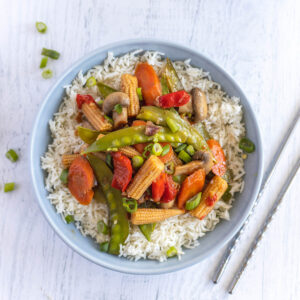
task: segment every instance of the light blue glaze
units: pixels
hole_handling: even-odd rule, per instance
[[[93,262],[110,269],[126,273],[139,274],[158,274],[172,272],[195,264],[213,254],[232,238],[244,222],[257,195],[262,178],[263,160],[262,145],[260,133],[254,113],[245,95],[232,78],[223,70],[210,60],[194,50],[172,43],[155,40],[131,40],[119,42],[105,46],[92,52],[71,66],[58,80],[49,92],[44,101],[38,114],[32,131],[30,153],[30,164],[32,179],[38,202],[47,220],[61,238],[71,247],[80,254]],[[212,232],[207,233],[200,241],[200,246],[190,250],[186,249],[180,261],[176,258],[170,259],[166,262],[160,263],[156,261],[144,260],[133,262],[126,259],[99,252],[99,246],[90,238],[82,236],[72,224],[65,224],[61,217],[47,199],[47,193],[44,186],[45,173],[41,168],[40,158],[46,151],[51,139],[48,123],[58,109],[64,94],[64,86],[70,84],[80,70],[85,72],[94,66],[102,63],[109,50],[118,56],[137,49],[152,50],[163,52],[173,60],[184,60],[191,57],[191,64],[209,72],[213,80],[219,83],[230,96],[236,96],[240,98],[244,109],[244,119],[247,130],[247,136],[256,144],[256,151],[247,158],[245,165],[246,172],[244,192],[238,196],[230,212],[231,221],[221,221]]]

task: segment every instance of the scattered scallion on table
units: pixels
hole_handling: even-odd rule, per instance
[[[49,57],[44,56],[46,57],[42,57],[40,64],[40,67],[41,69],[46,67],[47,66],[48,58]]]
[[[42,73],[42,77],[45,79],[49,79],[52,78],[53,74],[52,70],[48,69],[46,71],[45,69]]]
[[[54,50],[45,48],[42,48],[42,50],[41,54],[45,56],[49,57],[53,59],[58,59],[60,57],[60,53]]]
[[[47,25],[43,22],[36,22],[36,29],[39,31],[37,32],[44,33],[47,31]]]
[[[69,224],[74,222],[74,216],[72,215],[67,215],[65,218],[66,223]]]
[[[5,155],[10,161],[15,162],[18,160],[18,154],[12,149],[11,149],[7,151]]]
[[[13,182],[9,182],[11,183],[5,183],[4,188],[4,192],[8,192],[13,191],[15,187],[15,183]]]

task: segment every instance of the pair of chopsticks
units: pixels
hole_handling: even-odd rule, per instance
[[[298,109],[297,113],[286,133],[282,141],[271,162],[269,167],[264,176],[259,193],[247,218],[238,232],[234,237],[230,243],[213,277],[213,282],[218,283],[224,272],[235,250],[242,235],[262,196],[268,185],[276,167],[279,161],[279,159],[291,134],[296,126],[299,119],[300,110]],[[247,265],[268,227],[279,207],[283,199],[285,194],[289,187],[293,179],[296,175],[299,168],[300,158],[299,158],[294,166],[292,171],[285,182],[274,203],[259,231],[251,245],[249,250],[246,255],[242,263],[237,271],[234,275],[233,279],[230,284],[228,292],[232,294],[234,289],[247,266]]]

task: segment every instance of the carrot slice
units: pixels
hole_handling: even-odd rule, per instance
[[[135,71],[135,76],[137,77],[138,81],[138,86],[142,88],[142,93],[144,101],[145,99],[146,105],[153,105],[155,100],[159,96],[161,96],[162,92],[160,81],[155,71],[151,65],[147,63],[139,63],[136,68]]]
[[[170,143],[161,143],[159,144],[163,147],[167,145],[171,146],[170,147],[170,149],[168,153],[163,156],[159,156],[158,158],[164,163],[166,163],[170,161],[172,159],[173,155],[173,151],[172,147]]]
[[[85,205],[89,205],[92,200],[94,193],[92,189],[94,182],[94,176],[93,171],[89,163],[83,156],[78,156],[80,157],[75,158],[71,165],[69,169],[68,178],[68,187],[71,193],[77,200],[80,204]]]
[[[212,172],[216,175],[222,177],[226,172],[226,158],[223,150],[218,141],[211,139],[206,141],[214,157],[217,161],[217,162],[212,168]]]
[[[165,191],[166,174],[163,171],[156,180],[152,182],[152,197],[154,201],[155,202],[159,202],[161,199]]]
[[[198,193],[201,192],[204,186],[205,180],[205,174],[206,174],[204,169],[199,169],[190,175],[183,181],[178,197],[178,208],[183,209],[187,200],[194,196]]]

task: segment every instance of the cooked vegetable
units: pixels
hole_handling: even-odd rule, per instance
[[[137,211],[131,214],[131,220],[132,224],[137,225],[148,224],[160,222],[165,220],[171,217],[184,214],[186,210],[178,209],[160,209],[142,208],[138,208]]]
[[[62,183],[67,184],[68,182],[68,169],[63,169],[60,176],[60,179]]]
[[[190,212],[192,216],[196,217],[201,220],[205,218],[207,215],[213,208],[215,204],[222,196],[225,192],[228,186],[227,182],[219,176],[214,176],[212,180],[209,183],[202,194],[202,197],[200,203],[195,209]]]
[[[151,149],[151,154],[158,156],[160,156],[163,150],[163,149],[159,143],[154,143]]]
[[[67,181],[68,179],[68,188],[71,193],[77,200],[80,204],[84,205],[88,205],[92,201],[94,193],[92,189],[94,182],[94,176],[93,171],[87,160],[82,156],[78,156],[80,157],[75,158],[71,165],[69,169],[68,176]]]
[[[173,207],[175,203],[175,199],[172,200],[168,202],[162,202],[158,205],[160,205],[160,208],[167,209],[169,209]]]
[[[130,103],[128,107],[128,115],[129,117],[133,117],[137,115],[138,114],[140,109],[139,96],[137,92],[138,86],[138,81],[136,77],[132,75],[128,74],[123,74],[121,78],[121,81],[122,91],[128,95],[130,100]]]
[[[194,209],[199,205],[201,198],[202,193],[201,192],[197,194],[190,199],[185,203],[185,209],[188,210],[192,210]]]
[[[165,108],[178,107],[182,106],[186,104],[190,101],[190,96],[186,91],[182,90],[179,91],[163,95],[159,97],[158,96],[157,102],[159,107]]]
[[[197,128],[200,133],[205,139],[206,140],[212,139],[211,138],[208,132],[205,127],[205,126],[202,122],[198,122],[197,124]]]
[[[161,155],[162,157],[166,155],[170,152],[171,148],[172,147],[168,144],[161,149],[163,149]]]
[[[96,85],[97,83],[97,82],[94,76],[92,76],[88,78],[85,84],[86,87],[91,87]]]
[[[137,155],[133,157],[132,160],[132,164],[135,169],[136,169],[142,166],[144,162],[144,160],[142,156],[138,155]]]
[[[239,143],[239,148],[247,153],[251,153],[255,151],[255,145],[252,141],[245,137],[241,139]]]
[[[166,254],[168,258],[174,257],[178,253],[176,248],[173,246],[171,247],[167,250]]]
[[[184,150],[181,150],[179,154],[178,153],[178,158],[179,158],[186,163],[189,163],[192,159],[190,155]]]
[[[136,90],[139,100],[139,101],[143,101],[142,90],[141,88],[137,88]]]
[[[110,153],[107,153],[106,156],[105,161],[106,163],[110,168],[112,171],[114,167],[113,166],[113,162],[112,157]]]
[[[120,244],[124,243],[129,233],[129,224],[127,218],[127,213],[123,206],[121,192],[111,187],[113,175],[111,171],[105,163],[92,154],[88,154],[87,157],[93,169],[98,183],[101,187],[106,197],[107,202],[109,209],[109,225],[110,229],[111,237],[109,244],[108,252],[112,254],[119,255]]]
[[[207,174],[211,171],[213,164],[214,166],[213,156],[211,152],[207,151],[197,151],[193,156],[193,160],[196,160],[201,162],[202,164],[202,168],[204,168]]]
[[[150,223],[152,224],[147,224],[139,225],[139,227],[141,231],[145,237],[148,241],[151,241],[151,236],[153,231],[154,231],[156,224],[157,223]]]
[[[48,69],[46,71],[45,69],[42,73],[42,77],[45,79],[49,79],[52,78],[53,74],[52,70]]]
[[[120,104],[116,104],[114,107],[113,111],[117,112],[119,114],[123,113],[122,112],[122,105]]]
[[[101,203],[106,203],[106,199],[103,191],[102,190],[101,186],[99,185],[94,188],[94,195],[93,197],[96,202]]]
[[[80,154],[64,154],[62,157],[62,164],[65,169],[66,169],[70,167],[72,163],[75,159],[76,158],[80,156]]]
[[[106,115],[104,115],[104,117],[112,126],[114,124],[113,119],[110,117]],[[103,102],[104,102],[104,101],[103,100]]]
[[[72,215],[67,215],[65,218],[66,223],[69,224],[74,222],[74,216]]]
[[[40,67],[41,69],[46,67],[47,66],[48,58],[49,57],[42,57],[40,64]]]
[[[162,89],[162,95],[164,95],[170,93],[167,83],[167,82],[165,78],[160,78],[160,81]]]
[[[162,197],[160,202],[165,203],[169,202],[175,199],[177,194],[179,190],[179,188],[178,184],[174,182],[171,175],[166,175],[165,184],[165,188],[164,193]]]
[[[13,182],[9,182],[11,183],[5,183],[4,186],[4,192],[8,192],[13,191],[15,187],[15,183]]]
[[[159,202],[161,199],[164,193],[165,189],[166,174],[163,171],[152,183],[151,190],[152,188],[152,197],[155,202]]]
[[[178,197],[178,207],[180,208],[184,208],[186,201],[197,194],[197,193],[201,192],[204,186],[205,182],[205,170],[203,169],[199,169],[192,174],[187,177],[182,184],[181,187]]]
[[[184,105],[180,106],[178,111],[180,115],[181,114],[191,116],[193,113],[193,107],[191,99]]]
[[[199,122],[204,120],[207,116],[207,102],[205,93],[200,89],[198,88],[193,88],[192,91],[192,101],[195,117],[195,122]]]
[[[161,85],[156,73],[152,66],[147,63],[139,63],[136,68],[135,71],[135,76],[137,77],[138,81],[138,86],[142,88],[142,93],[144,101],[145,101],[146,105],[153,105],[156,98],[162,94]]]
[[[101,252],[108,252],[109,250],[109,242],[103,242],[99,244],[99,248]]]
[[[99,91],[102,97],[105,98],[110,94],[118,91],[113,88],[104,84],[105,83],[98,82],[97,85]]]
[[[140,153],[134,148],[130,146],[125,146],[118,149],[118,151],[119,151],[123,154],[130,158],[133,158],[135,156],[139,156]]]
[[[141,108],[140,113],[137,117],[139,119],[150,121],[162,126],[167,126],[166,119],[167,118],[173,119],[179,127],[179,129],[174,135],[179,134],[184,137],[182,141],[193,146],[197,150],[209,150],[209,149],[205,140],[197,130],[197,129],[192,126],[189,122],[183,119],[176,113],[169,110],[164,110],[160,108],[152,106],[146,106]],[[171,142],[180,142],[175,140]]]
[[[165,172],[168,174],[174,174],[175,170],[175,165],[173,161],[170,161],[166,163],[165,166]]]
[[[193,156],[195,153],[194,147],[191,145],[187,146],[188,147],[184,150],[190,155]]]
[[[182,163],[182,162],[177,156],[172,149],[171,147],[171,151],[170,160],[169,158],[168,162],[172,161],[173,162],[175,167],[183,164]]]
[[[58,59],[60,57],[60,53],[54,50],[49,49],[45,48],[42,48],[42,50],[41,54],[45,56],[49,57],[53,59]]]
[[[103,220],[99,220],[101,221],[98,221],[97,225],[97,229],[99,233],[101,233],[105,235],[109,234],[109,229],[107,225],[105,224]]]
[[[99,135],[100,132],[99,131],[91,130],[91,129],[79,126],[78,125],[77,130],[78,135],[81,139],[81,140],[88,144],[92,144],[96,140]]]
[[[47,29],[47,25],[43,22],[36,22],[36,30],[37,28],[38,32],[43,33],[45,33]]]
[[[180,166],[176,166],[175,169],[174,176],[181,175],[188,175],[194,173],[195,171],[199,169],[203,169],[204,167],[203,162],[201,161],[192,161],[188,163]]]
[[[166,122],[168,126],[173,133],[177,132],[179,129],[179,127],[174,120],[170,118],[166,118]]]
[[[179,153],[180,152],[183,150],[185,150],[187,146],[187,144],[183,144],[185,143],[182,144],[175,148],[175,152]]]
[[[222,176],[225,174],[226,170],[226,159],[223,150],[218,142],[218,141],[211,139],[207,141],[207,143],[213,155],[217,162],[216,164],[212,166],[212,171],[215,175]]]
[[[115,152],[117,153],[112,153],[114,169],[114,174],[111,186],[122,191],[123,192],[125,191],[132,177],[132,168],[130,159],[124,155],[119,152]]]
[[[164,169],[164,165],[159,159],[159,158],[154,155],[151,155],[137,173],[134,177],[127,190],[128,197],[138,200],[152,183],[160,174],[163,170]]]
[[[230,193],[231,187],[229,184],[228,187],[224,194],[223,193],[222,200],[228,203],[232,197],[232,194]]]
[[[175,182],[181,184],[182,184],[182,183],[186,178],[187,176],[183,174],[184,175],[175,175],[172,177],[174,181]]]
[[[12,149],[11,149],[7,151],[5,155],[11,162],[16,162],[18,159],[19,158],[17,153]]]
[[[123,203],[123,207],[125,208],[128,213],[132,213],[136,211],[138,206],[137,201],[134,199],[128,199],[124,197],[125,198],[122,198]]]
[[[167,57],[165,66],[163,69],[161,77],[167,82],[168,87],[171,92],[175,92],[184,89],[182,84],[172,63],[170,59],[168,58]]]

